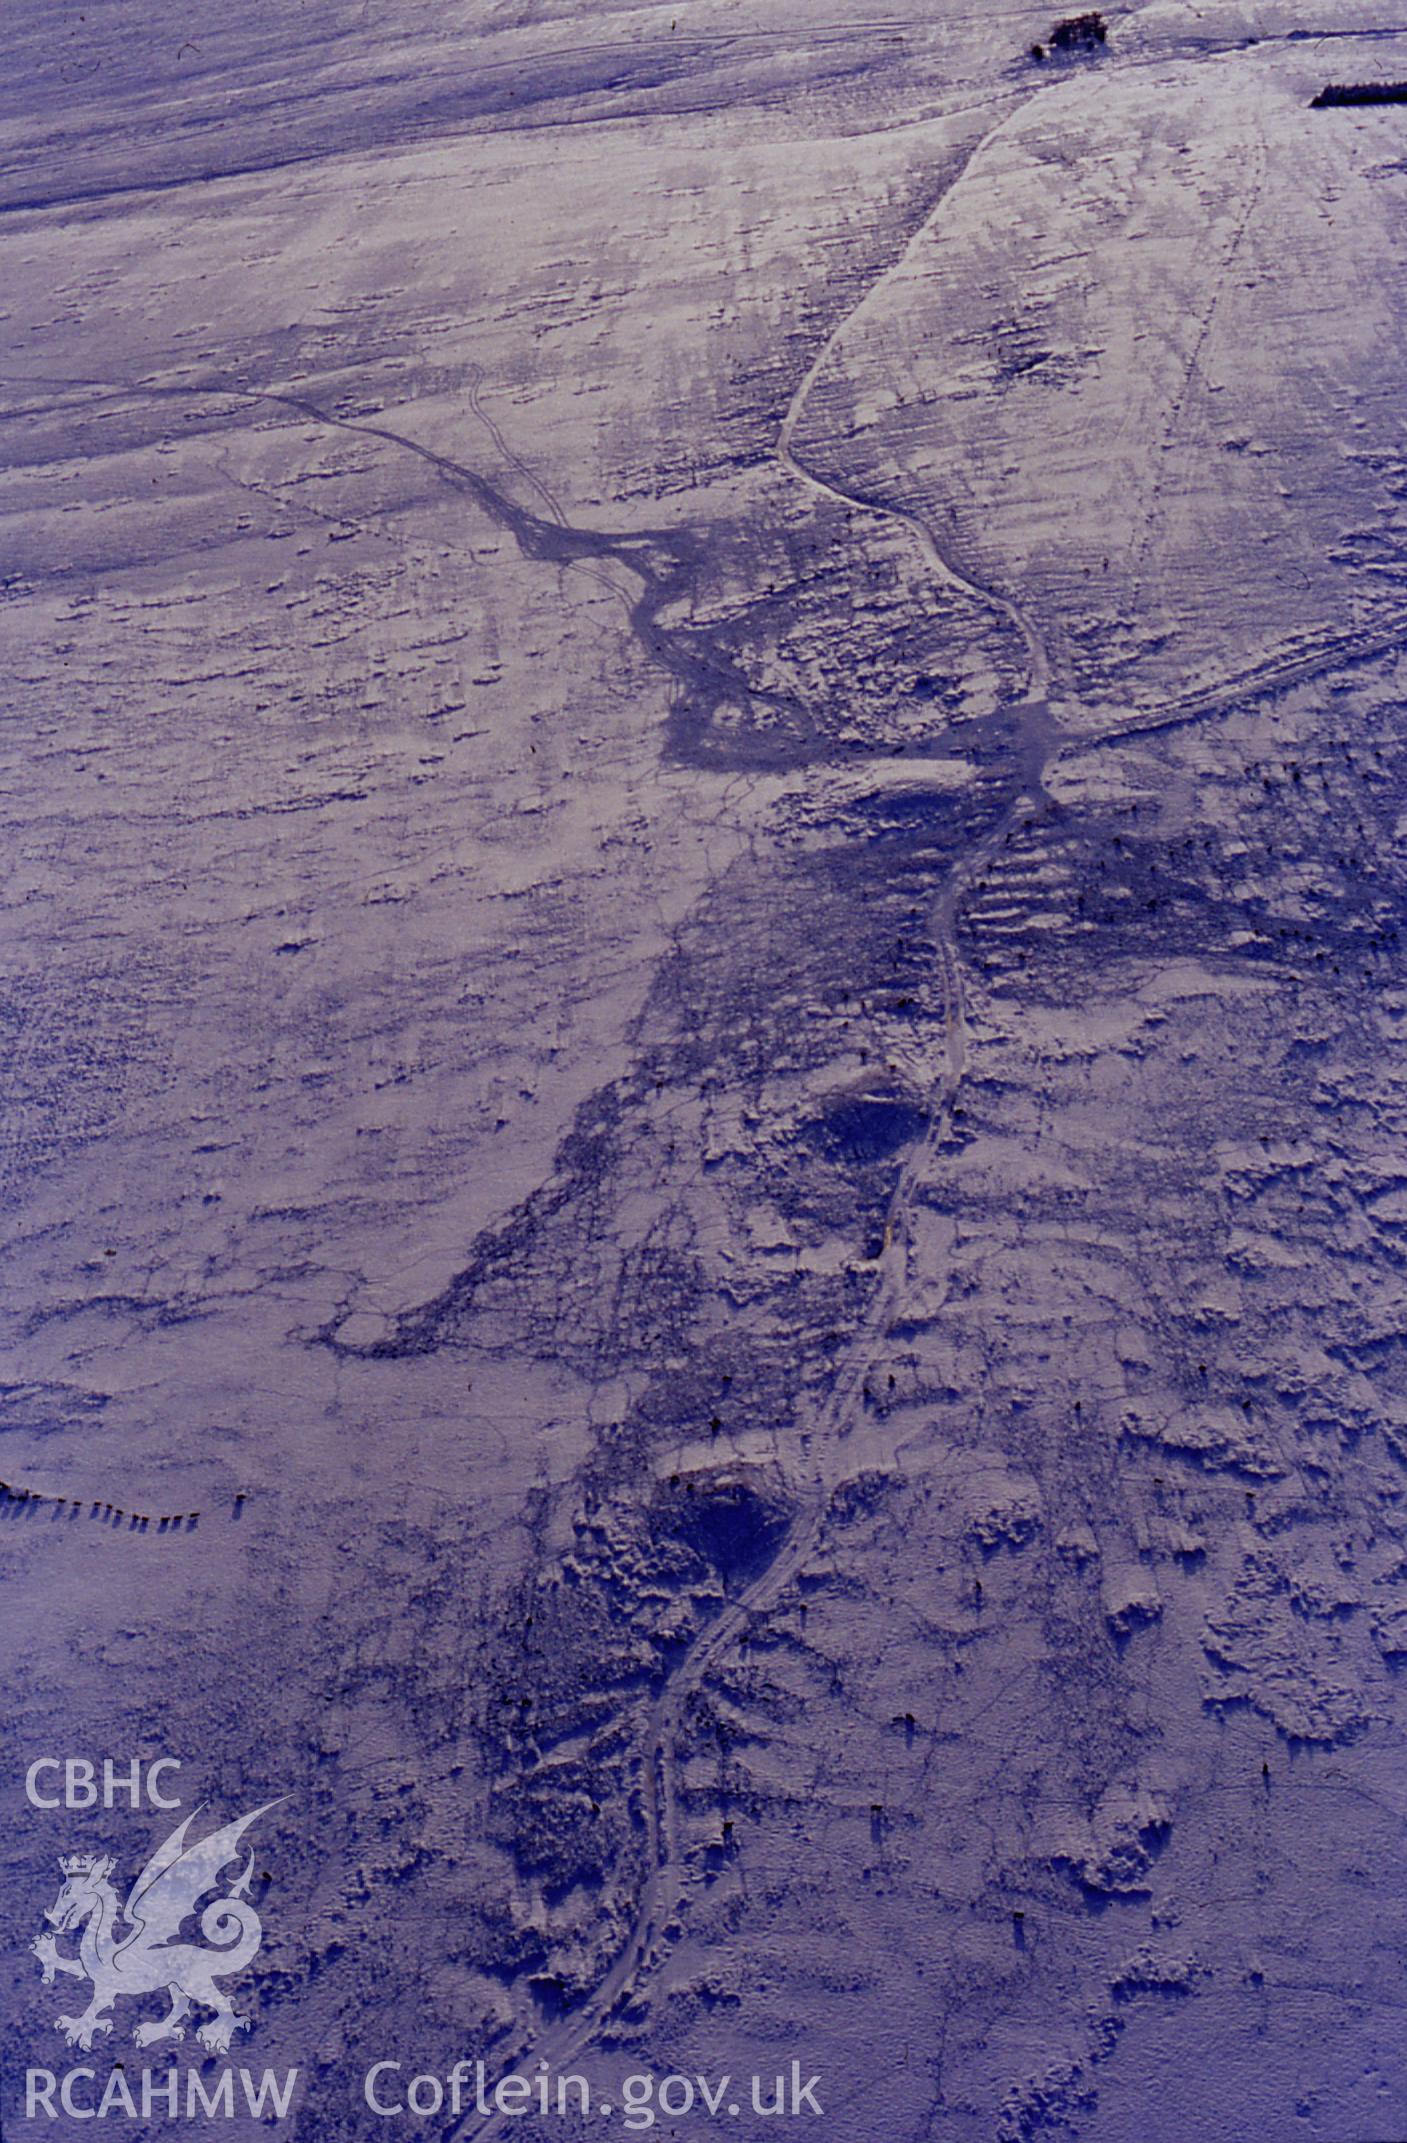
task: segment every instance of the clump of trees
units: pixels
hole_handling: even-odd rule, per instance
[[[1407,103],[1407,82],[1379,82],[1368,84],[1326,85],[1311,101],[1311,108],[1384,103]]]
[[[1103,16],[1096,10],[1060,19],[1053,25],[1047,44],[1036,43],[1031,48],[1032,58],[1044,61],[1048,50],[1058,53],[1090,53],[1103,46],[1107,39],[1107,25]]]

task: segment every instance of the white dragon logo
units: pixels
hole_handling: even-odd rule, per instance
[[[165,2016],[136,2024],[133,2035],[138,2047],[185,2037],[183,2022],[193,2003],[215,2013],[196,2033],[201,2046],[215,2053],[227,2052],[236,2029],[248,2029],[249,2020],[237,2013],[216,1980],[242,1972],[258,1951],[262,1937],[261,1919],[247,1899],[255,1859],[250,1849],[242,1875],[226,1887],[220,1880],[222,1870],[235,1858],[243,1832],[278,1802],[271,1802],[189,1845],[185,1836],[198,1810],[192,1812],[147,1861],[120,1911],[129,1931],[117,1933],[118,1901],[110,1880],[113,1858],[84,1852],[60,1859],[63,1886],[44,1918],[62,1934],[81,1927],[78,1958],[60,1956],[54,1933],[40,1932],[31,1945],[48,1986],[59,1972],[92,1982],[92,1998],[81,2016],[54,2019],[71,2045],[90,2051],[95,2037],[113,2031],[107,2011],[118,1997],[166,1990],[171,2004]],[[205,1892],[218,1888],[228,1893],[211,1901],[200,1918],[200,1933],[215,1949],[175,1938]]]

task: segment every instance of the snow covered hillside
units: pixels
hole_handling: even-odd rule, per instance
[[[585,6],[584,0],[10,1],[0,102],[0,1152],[0,1565],[5,1593],[4,2132],[83,2138],[82,2113],[25,2117],[27,2071],[194,2072],[298,2068],[284,2136],[502,2141],[515,2114],[373,2109],[364,2076],[580,2071],[615,2107],[531,2121],[565,2143],[621,2128],[620,2078],[817,2075],[824,2115],[661,2111],[659,2137],[814,2135],[829,2143],[1380,2143],[1405,2136],[1407,1505],[1407,478],[1407,107],[1309,108],[1323,83],[1407,77],[1407,37],[1365,0],[1159,0],[1111,13],[1106,45],[1037,59],[1053,17],[1031,0]],[[118,1903],[178,1818],[153,1805],[37,1806],[35,1761],[178,1760],[178,1809],[206,1830],[262,1806],[248,1878],[264,1941],[230,1994],[249,2027],[224,2051],[190,2036],[138,2052],[131,2004],[70,2046],[32,1948],[73,1854],[111,1856]]]

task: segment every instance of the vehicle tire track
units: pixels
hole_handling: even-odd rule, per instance
[[[1172,446],[1218,312],[1227,279],[1246,236],[1250,222],[1264,187],[1269,156],[1263,132],[1254,140],[1251,166],[1228,243],[1213,277],[1210,292],[1200,316],[1179,389],[1171,401],[1153,462],[1154,475],[1142,532],[1130,566],[1128,604],[1135,616],[1141,604],[1147,559],[1159,517],[1168,454]]]

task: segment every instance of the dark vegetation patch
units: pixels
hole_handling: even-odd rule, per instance
[[[1311,108],[1317,108],[1399,103],[1407,103],[1407,82],[1383,82],[1339,85],[1327,84],[1311,101]]]
[[[880,1085],[853,1087],[835,1096],[809,1128],[811,1139],[826,1157],[844,1165],[863,1165],[888,1159],[921,1136],[928,1120],[924,1111],[897,1085],[887,1082]]]
[[[787,1532],[788,1514],[785,1504],[757,1482],[732,1473],[674,1477],[668,1483],[660,1514],[668,1531],[709,1565],[727,1585],[749,1582],[767,1568],[781,1548]]]

